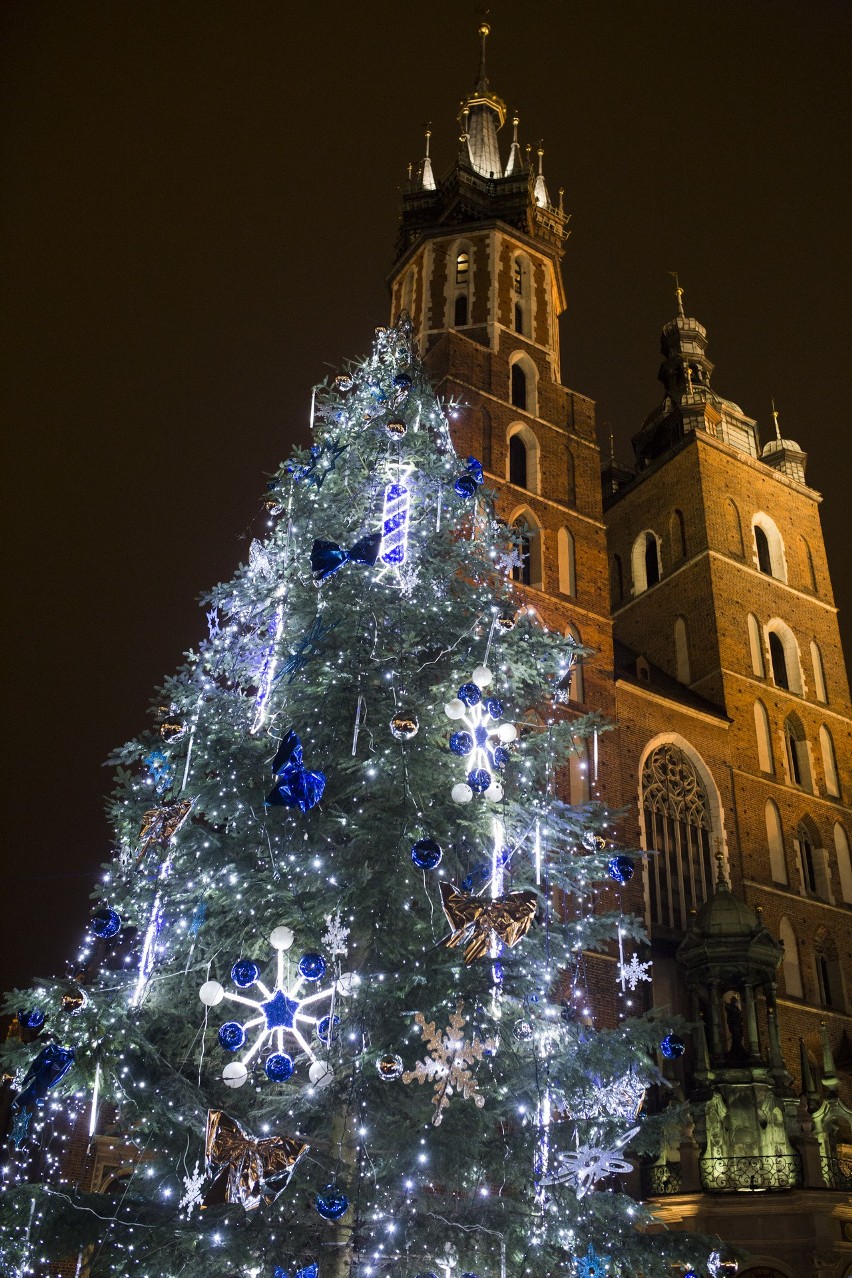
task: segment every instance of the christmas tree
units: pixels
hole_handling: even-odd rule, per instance
[[[544,626],[512,579],[519,551],[495,515],[478,460],[455,455],[447,415],[424,376],[407,318],[377,333],[372,355],[314,393],[312,446],[285,463],[267,490],[268,536],[253,543],[248,563],[206,599],[209,636],[155,697],[153,727],[118,751],[111,807],[116,843],[77,972],[10,996],[20,1031],[3,1049],[17,1088],[1,1213],[4,1272],[27,1274],[47,1256],[83,1255],[93,1275],[343,1278],[346,1274],[499,1278],[517,1274],[673,1278],[707,1253],[694,1239],[660,1231],[619,1182],[639,1155],[659,1147],[663,1120],[641,1112],[646,1089],[662,1084],[659,1056],[683,1052],[677,1028],[631,1004],[649,969],[639,958],[642,924],[620,900],[636,861],[615,839],[615,818],[597,801],[571,807],[558,797],[573,752],[595,757],[599,718],[564,713],[573,665],[587,655]],[[122,1199],[82,1192],[55,1159],[31,1171],[51,1113],[64,1106],[85,1110],[93,1132],[108,1118],[130,1150]],[[597,950],[618,1011],[607,1020],[589,996],[589,966]]]

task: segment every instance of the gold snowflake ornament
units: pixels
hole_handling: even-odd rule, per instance
[[[432,1125],[439,1126],[443,1119],[443,1111],[449,1106],[452,1095],[460,1095],[482,1109],[486,1099],[479,1091],[471,1066],[482,1059],[486,1052],[490,1053],[496,1050],[496,1043],[491,1039],[479,1039],[475,1034],[469,1043],[462,1032],[466,1023],[462,1012],[463,1002],[458,1001],[455,1013],[449,1019],[449,1026],[442,1032],[436,1030],[436,1022],[427,1023],[422,1013],[416,1013],[415,1023],[419,1026],[423,1040],[431,1054],[425,1061],[418,1061],[414,1070],[406,1071],[402,1077],[402,1082],[434,1082],[433,1103],[436,1107]]]

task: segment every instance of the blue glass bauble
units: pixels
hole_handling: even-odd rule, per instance
[[[466,875],[462,881],[461,886],[463,891],[468,892],[472,889],[474,882],[473,875]]]
[[[223,1048],[229,1051],[234,1051],[238,1050],[243,1046],[246,1036],[245,1031],[240,1023],[236,1022],[227,1022],[220,1027],[218,1032],[218,1036],[220,1044]]]
[[[323,957],[317,953],[311,952],[303,955],[299,961],[298,969],[303,978],[309,981],[319,981],[324,975],[326,971],[326,963]]]
[[[459,731],[451,734],[449,741],[449,748],[455,754],[461,756],[466,756],[474,749],[474,740],[470,733],[466,731]]]
[[[313,1263],[296,1271],[295,1278],[318,1278],[319,1272],[319,1268],[317,1263]]]
[[[480,1278],[477,1274],[469,1272],[465,1272],[461,1274],[460,1278]]]
[[[616,882],[624,884],[630,881],[634,875],[635,869],[632,859],[630,857],[622,855],[617,855],[608,862],[607,868],[609,876]]]
[[[509,752],[504,746],[499,746],[494,749],[492,756],[493,762],[495,767],[502,768],[507,765],[511,757]]]
[[[485,707],[491,718],[496,720],[501,718],[503,714],[503,703],[497,698],[491,697],[486,700]]]
[[[699,1274],[695,1270],[690,1269],[684,1273],[683,1278],[700,1278]]]
[[[260,967],[252,960],[240,958],[233,966],[231,972],[231,978],[235,985],[241,988],[247,988],[256,982],[260,974]]]
[[[432,870],[440,864],[442,857],[442,850],[437,841],[427,838],[416,841],[411,850],[411,859],[416,867],[423,870]]]
[[[415,1275],[415,1278],[437,1278],[437,1275],[431,1271],[426,1271]]]
[[[676,1059],[682,1056],[685,1052],[685,1045],[682,1039],[676,1034],[668,1034],[662,1041],[660,1045],[661,1051],[663,1055],[666,1059]]]
[[[325,1219],[331,1221],[337,1221],[349,1210],[349,1199],[336,1185],[328,1185],[316,1196],[315,1203],[317,1212]]]
[[[323,1042],[328,1044],[335,1033],[340,1024],[340,1020],[339,1016],[335,1015],[333,1017],[327,1016],[323,1017],[319,1022],[317,1026],[317,1036]]]
[[[290,1278],[287,1270],[280,1266],[276,1266],[275,1270],[273,1272],[273,1278]]]
[[[490,878],[491,874],[491,864],[484,862],[479,862],[474,868],[474,874],[479,878],[484,880]]]
[[[463,703],[469,707],[477,706],[482,699],[482,693],[477,684],[471,681],[464,684],[458,689],[458,697]]]
[[[36,1007],[28,1011],[26,1010],[19,1010],[17,1014],[17,1018],[20,1025],[28,1029],[35,1030],[41,1028],[45,1021],[45,1013],[40,1009]]]
[[[473,769],[467,775],[467,783],[475,793],[481,793],[487,789],[490,785],[492,780],[491,775],[486,769]]]
[[[294,1063],[289,1055],[282,1053],[274,1053],[267,1057],[264,1068],[268,1078],[274,1082],[283,1082],[288,1080],[294,1072]]]
[[[119,914],[111,908],[105,908],[94,915],[91,922],[91,931],[98,937],[102,939],[109,939],[116,935],[121,927],[121,919]]]
[[[457,477],[454,483],[454,490],[458,496],[464,499],[469,499],[475,495],[477,487],[476,482],[470,474],[465,473]]]
[[[411,377],[404,373],[400,373],[394,377],[393,384],[396,388],[407,392],[411,387],[412,383]]]

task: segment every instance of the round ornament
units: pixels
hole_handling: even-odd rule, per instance
[[[490,717],[496,720],[502,718],[504,710],[502,702],[497,698],[486,698],[485,707]]]
[[[312,1085],[317,1088],[322,1088],[332,1081],[333,1077],[333,1071],[329,1065],[324,1061],[317,1060],[312,1063],[309,1068],[309,1079]]]
[[[294,939],[294,932],[290,927],[282,925],[274,928],[270,935],[269,940],[272,947],[277,950],[286,950],[291,947]]]
[[[518,733],[515,724],[503,724],[498,728],[497,733],[499,740],[507,745],[517,739]]]
[[[469,785],[465,783],[458,783],[451,789],[451,797],[453,801],[459,804],[465,804],[471,801],[473,797],[473,791]]]
[[[328,1221],[337,1221],[349,1210],[349,1198],[334,1184],[326,1186],[316,1197],[315,1202],[316,1209],[322,1218]]]
[[[465,1272],[461,1274],[460,1278],[479,1278],[479,1275],[469,1272]]]
[[[430,1271],[425,1271],[416,1275],[415,1274],[415,1278],[439,1278],[434,1272]]]
[[[353,385],[353,379],[347,375],[338,375],[335,379],[335,387],[338,392],[345,393],[351,390]]]
[[[463,757],[471,753],[474,747],[474,740],[470,733],[466,731],[454,732],[450,737],[449,742],[449,747],[452,752],[457,755]]]
[[[407,431],[406,423],[400,418],[390,418],[385,425],[385,431],[388,437],[395,440],[402,439],[405,435]]]
[[[492,782],[491,774],[484,768],[473,769],[468,773],[466,778],[468,786],[476,793],[481,793],[487,790]]]
[[[694,1270],[690,1269],[683,1274],[683,1278],[700,1278],[699,1274]]]
[[[464,473],[456,478],[454,482],[454,490],[458,496],[464,499],[470,499],[475,495],[477,487],[476,482],[470,474]]]
[[[389,1082],[398,1080],[403,1073],[404,1065],[402,1058],[398,1055],[393,1053],[386,1053],[381,1056],[377,1062],[377,1070],[379,1077],[382,1081]]]
[[[398,740],[407,741],[413,738],[419,730],[419,722],[416,715],[399,709],[390,721],[390,729],[393,736]]]
[[[458,694],[458,698],[465,706],[470,707],[476,706],[482,700],[482,694],[480,689],[475,682],[470,681],[462,685],[459,689]]]
[[[256,982],[260,974],[260,969],[257,963],[249,959],[239,959],[233,966],[231,972],[231,978],[234,984],[241,988],[248,988]]]
[[[461,718],[465,713],[465,706],[463,702],[457,698],[445,704],[444,711],[448,718],[453,719]]]
[[[71,1015],[78,1015],[88,1003],[88,998],[84,991],[77,989],[64,995],[62,999],[62,1010]]]
[[[493,680],[493,673],[485,666],[480,666],[475,668],[472,674],[472,680],[478,687],[483,688],[487,687]]]
[[[590,852],[600,852],[606,845],[606,839],[595,831],[585,831],[581,837],[581,841],[584,847]]]
[[[237,1051],[243,1046],[246,1037],[244,1029],[239,1022],[225,1022],[220,1028],[218,1032],[218,1036],[220,1044],[225,1050],[232,1051]]]
[[[498,614],[496,621],[497,628],[504,633],[510,632],[515,626],[517,621],[517,617],[513,610],[505,609]]]
[[[206,1006],[210,1007],[215,1006],[223,1000],[224,994],[224,988],[219,982],[212,980],[203,984],[199,990],[199,997],[201,1002]]]
[[[505,747],[499,746],[492,751],[492,759],[495,766],[499,768],[504,768],[509,762],[511,757],[508,751]]]
[[[513,1027],[513,1037],[519,1042],[529,1042],[533,1037],[533,1029],[529,1022],[522,1020],[518,1020]]]
[[[25,1028],[32,1030],[38,1030],[45,1022],[45,1014],[39,1007],[35,1007],[29,1010],[19,1010],[17,1014],[17,1018],[20,1025]]]
[[[326,963],[322,955],[314,952],[310,952],[303,955],[298,964],[298,970],[304,979],[312,982],[321,980],[326,971]]]
[[[334,1036],[340,1024],[340,1017],[336,1015],[323,1017],[318,1023],[316,1032],[318,1037],[323,1043],[328,1044]]]
[[[406,392],[411,389],[412,383],[411,377],[405,373],[400,373],[395,376],[393,380],[393,384],[396,389]]]
[[[660,1045],[661,1052],[665,1058],[670,1060],[677,1059],[684,1055],[685,1051],[685,1045],[683,1040],[677,1034],[668,1034],[662,1041]]]
[[[623,855],[618,855],[610,859],[607,865],[607,870],[610,878],[619,883],[624,884],[628,883],[634,875],[635,869],[631,858]]]
[[[427,838],[416,841],[411,850],[411,858],[414,865],[420,870],[433,870],[440,864],[442,857],[442,850],[437,841]]]
[[[492,781],[484,793],[486,798],[492,802],[501,802],[504,796],[504,790],[502,785],[496,781]]]
[[[274,1053],[267,1057],[264,1067],[267,1077],[274,1082],[285,1082],[291,1077],[294,1071],[294,1064],[292,1058],[284,1053]]]
[[[246,1083],[248,1076],[248,1071],[245,1065],[238,1061],[232,1061],[224,1067],[222,1074],[223,1080],[226,1086],[235,1089],[241,1087]]]
[[[121,927],[121,919],[119,914],[111,908],[105,908],[96,913],[91,920],[91,929],[95,936],[101,939],[110,939],[118,933]]]

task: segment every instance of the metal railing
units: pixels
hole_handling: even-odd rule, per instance
[[[823,1179],[827,1188],[848,1192],[852,1192],[852,1160],[833,1156],[827,1157],[823,1155],[821,1159],[821,1167]]]
[[[641,1182],[643,1196],[650,1197],[677,1194],[681,1192],[681,1169],[678,1163],[671,1164],[659,1164],[641,1167]]]
[[[703,1159],[700,1166],[702,1188],[708,1192],[757,1192],[786,1190],[802,1185],[801,1163],[798,1155],[781,1155],[777,1156],[746,1156]]]

